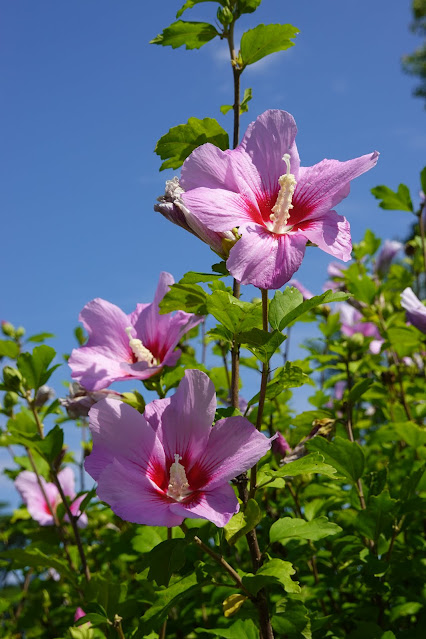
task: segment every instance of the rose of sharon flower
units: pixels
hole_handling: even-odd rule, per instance
[[[401,305],[406,311],[406,317],[408,321],[422,332],[426,334],[426,308],[414,293],[410,287],[407,287],[401,294]]]
[[[365,337],[374,337],[369,346],[369,351],[374,354],[379,354],[383,340],[375,324],[362,321],[362,314],[357,309],[346,303],[339,304],[339,312],[341,324],[341,330],[344,335],[351,337],[356,333],[360,333]]]
[[[72,371],[71,376],[79,381],[88,391],[102,390],[115,381],[130,379],[147,379],[157,374],[165,366],[175,366],[182,351],[174,349],[184,334],[202,321],[201,317],[181,311],[171,314],[159,315],[159,304],[174,282],[172,275],[162,271],[153,302],[149,304],[138,304],[135,311],[129,315],[110,302],[98,298],[88,303],[81,312],[79,318],[90,336],[86,345],[73,350],[68,362]]]
[[[204,144],[193,151],[182,166],[181,185],[185,191],[181,196],[184,204],[207,228],[217,232],[225,232],[237,227],[241,238],[230,251],[226,266],[233,276],[243,284],[252,284],[265,289],[277,289],[288,281],[301,265],[307,241],[312,242],[326,252],[344,261],[350,260],[351,242],[349,223],[332,209],[349,194],[350,181],[373,167],[379,158],[376,152],[345,162],[326,159],[311,167],[301,167],[295,140],[297,129],[293,117],[285,111],[267,110],[249,126],[241,143],[236,149],[223,151],[211,144]]]
[[[375,266],[375,271],[379,276],[383,277],[388,271],[393,260],[401,249],[403,248],[403,244],[397,241],[388,239],[384,242],[383,246],[378,254]]]
[[[175,394],[170,398],[156,400],[147,405],[143,416],[129,405],[110,399],[101,400],[91,409],[89,416],[93,442],[93,452],[86,458],[85,469],[98,483],[97,494],[122,519],[139,524],[173,526],[180,525],[186,517],[207,519],[222,528],[239,509],[238,501],[229,481],[252,466],[269,450],[272,440],[265,437],[245,418],[238,416],[222,419],[212,426],[216,408],[215,388],[207,375],[197,370],[187,370]]]
[[[300,281],[296,279],[293,279],[289,281],[289,285],[295,288],[302,294],[303,298],[304,301],[309,300],[313,297],[314,297],[313,293],[303,285]]]
[[[167,180],[166,185],[165,194],[157,199],[159,203],[154,205],[154,210],[161,213],[165,218],[188,231],[210,246],[212,250],[222,257],[226,258],[233,243],[235,243],[236,237],[231,231],[217,232],[210,230],[195,217],[191,213],[185,206],[181,197],[183,190],[179,183],[178,177],[175,177],[171,180]]]
[[[35,473],[28,471],[24,471],[19,474],[15,480],[15,486],[20,493],[31,517],[43,526],[52,525],[54,522],[51,511],[55,513],[58,506],[62,501],[58,489],[54,483],[45,481],[43,477],[40,477],[40,481],[43,487],[45,496],[39,485],[37,477]],[[86,513],[80,514],[79,507],[86,495],[82,495],[76,498],[74,474],[70,467],[67,467],[58,473],[58,478],[64,493],[72,502],[70,506],[71,513],[79,518],[77,522],[80,527],[85,527],[88,522]],[[46,503],[45,494],[48,500]],[[49,508],[48,502],[50,504],[51,510]]]

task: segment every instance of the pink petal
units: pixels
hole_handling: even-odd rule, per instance
[[[145,409],[143,415],[152,428],[156,433],[161,423],[162,417],[165,409],[169,406],[171,399],[170,397],[166,397],[168,398],[154,400],[145,406]]]
[[[193,215],[210,229],[216,231],[228,231],[243,224],[254,222],[262,225],[262,217],[256,199],[252,193],[249,199],[249,189],[244,195],[240,193],[236,193],[230,190],[220,189],[212,189],[201,187],[182,194],[182,199]]]
[[[88,519],[86,513],[81,514],[79,509],[80,505],[85,498],[87,494],[83,494],[75,499],[71,504],[70,509],[73,515],[78,517],[77,523],[78,527],[82,528],[86,527],[88,523]]]
[[[165,470],[165,459],[164,452],[154,432],[145,419],[139,412],[130,406],[114,399],[104,399],[93,406],[89,412],[90,428],[93,439],[93,450],[85,462],[85,470],[97,481],[102,473],[115,459],[128,468],[133,468],[142,475],[146,473],[159,485],[166,483]]]
[[[229,174],[229,160],[232,150],[223,151],[213,144],[207,143],[195,149],[185,161],[182,167],[181,172],[180,184],[185,191],[195,189],[201,186],[212,189],[228,188],[232,190],[236,190],[235,186]]]
[[[207,448],[203,456],[197,460],[199,467],[203,469],[209,480],[205,486],[209,491],[227,482],[251,467],[270,449],[272,441],[262,434],[244,417],[236,416],[223,419],[216,423],[211,432]]]
[[[117,358],[124,360],[128,359],[131,353],[128,336],[125,332],[126,327],[129,326],[129,318],[119,307],[103,299],[97,298],[88,303],[83,309],[80,314],[79,319],[87,331],[89,336],[86,346],[91,347],[99,346],[105,348],[106,352],[116,354]]]
[[[51,514],[47,503],[41,490],[35,473],[28,471],[24,471],[19,474],[15,480],[15,486],[20,493],[29,513],[34,520],[44,526],[53,524],[53,518]],[[47,498],[54,509],[56,503],[59,499],[59,493],[53,483],[46,482],[42,476],[40,480]]]
[[[71,467],[68,466],[62,470],[58,474],[58,479],[64,492],[64,494],[72,499],[76,496],[75,487],[75,480],[74,473]]]
[[[293,116],[285,111],[277,110],[267,110],[249,125],[240,146],[251,158],[263,180],[264,188],[267,192],[272,192],[276,189],[279,177],[286,173],[286,165],[282,158],[287,152],[290,156],[290,165],[291,171],[297,180],[300,162],[295,140],[297,129]]]
[[[183,516],[179,516],[173,513],[170,508],[170,499],[158,490],[150,479],[135,467],[116,459],[107,466],[99,476],[97,492],[100,499],[106,502],[117,515],[127,521],[140,524],[164,526],[170,527],[180,525],[183,520]]]
[[[350,260],[352,247],[349,222],[343,217],[339,215],[334,211],[330,211],[319,218],[308,220],[299,224],[297,229],[309,240],[325,252],[346,262]]]
[[[291,213],[289,223],[296,224],[304,220],[309,219],[328,212],[350,193],[350,181],[374,167],[377,162],[379,154],[375,152],[344,162],[326,159],[311,167],[301,167],[293,200],[294,207]]]
[[[162,413],[162,422],[156,433],[163,445],[168,463],[173,462],[175,453],[182,457],[182,462],[186,470],[190,469],[193,460],[197,459],[204,451],[211,431],[216,409],[216,398],[214,385],[205,373],[198,370],[186,370],[185,375],[171,399],[169,404]]]
[[[72,370],[71,377],[78,380],[81,385],[86,389],[92,391],[102,390],[108,386],[113,382],[128,379],[131,375],[128,362],[132,360],[132,353],[127,353],[127,362],[123,359],[117,359],[116,353],[112,352],[101,346],[90,347],[84,346],[73,350],[68,362]]]
[[[246,226],[242,232],[242,236],[231,250],[227,263],[227,267],[232,275],[243,284],[252,284],[260,288],[269,289],[277,289],[284,285],[300,267],[305,251],[306,239],[302,235],[289,233],[282,235],[273,234],[257,225]]]
[[[211,491],[203,491],[198,494],[197,499],[193,502],[188,504],[182,503],[175,503],[171,504],[170,509],[172,512],[185,518],[200,518],[209,520],[219,527],[225,526],[229,521],[233,515],[239,511],[239,504],[233,489],[229,484],[225,483]]]

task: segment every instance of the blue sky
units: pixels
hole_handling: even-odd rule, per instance
[[[174,50],[148,44],[173,19],[184,0],[114,2],[110,0],[76,0],[68,2],[22,0],[3,4],[0,62],[2,140],[0,169],[3,176],[0,198],[2,225],[0,318],[26,326],[28,335],[47,330],[57,336],[53,344],[60,354],[74,347],[72,332],[82,306],[96,296],[108,299],[130,312],[138,302],[150,302],[161,270],[170,271],[177,280],[188,270],[206,271],[217,259],[205,245],[153,212],[153,204],[173,172],[159,172],[160,160],[153,152],[157,139],[170,128],[192,117],[214,117],[231,133],[232,115],[222,116],[219,105],[232,102],[232,77],[224,42],[214,41],[199,51]],[[290,23],[301,29],[294,47],[247,69],[242,76],[242,89],[252,86],[254,98],[242,120],[242,130],[266,108],[282,108],[294,114],[299,130],[297,141],[302,164],[308,166],[326,157],[346,160],[377,149],[382,153],[376,168],[354,182],[351,195],[337,209],[351,221],[354,241],[359,241],[368,226],[384,238],[397,238],[409,231],[410,214],[379,210],[369,190],[380,183],[395,189],[400,182],[408,184],[418,204],[418,173],[425,164],[426,138],[423,102],[410,96],[416,80],[401,72],[400,58],[420,43],[408,29],[411,16],[409,0],[360,0],[356,2],[264,0],[257,13],[243,17],[237,34],[260,23]],[[321,292],[329,257],[317,249],[309,249],[297,277],[316,293]],[[216,8],[213,3],[204,3],[186,14],[186,19],[213,21]],[[55,380],[68,378],[65,365]]]

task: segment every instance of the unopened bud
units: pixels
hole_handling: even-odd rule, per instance
[[[2,320],[1,323],[1,329],[4,335],[8,336],[9,337],[14,337],[15,335],[15,329],[13,325],[9,322]]]
[[[217,18],[221,24],[225,26],[232,23],[234,19],[234,17],[232,11],[227,7],[223,7],[218,9],[217,14]]]
[[[20,389],[23,379],[19,371],[9,366],[5,366],[3,370],[3,381],[7,391],[17,391]]]
[[[26,331],[25,330],[22,326],[21,326],[16,329],[15,334],[16,337],[19,338],[24,336]]]
[[[51,399],[55,398],[55,391],[50,387],[46,385],[42,385],[37,391],[35,398],[34,405],[38,407],[41,407]]]
[[[19,399],[19,398],[18,394],[12,391],[10,391],[6,393],[5,394],[3,399],[4,407],[7,411],[11,409],[18,403]]]

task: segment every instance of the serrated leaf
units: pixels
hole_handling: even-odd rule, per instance
[[[287,362],[284,367],[277,369],[274,377],[267,385],[266,392],[266,396],[268,399],[272,399],[276,397],[284,390],[288,388],[300,387],[306,383],[313,384],[313,383],[309,376],[304,373],[302,369]],[[259,402],[260,393],[258,393],[248,401],[248,407]]]
[[[325,438],[317,437],[312,439],[305,444],[310,451],[317,451],[324,457],[325,461],[337,469],[342,475],[355,482],[362,476],[365,460],[362,448],[355,442],[350,441],[337,436],[332,442],[328,442]]]
[[[260,589],[270,584],[277,583],[281,584],[286,592],[296,594],[302,592],[298,582],[294,582],[291,578],[296,572],[291,563],[280,559],[271,559],[258,570],[255,575],[247,574],[243,576],[242,581],[245,587],[255,596]]]
[[[241,511],[232,517],[230,521],[224,526],[225,537],[230,545],[234,545],[238,540],[240,538],[255,527],[261,520],[263,516],[258,504],[255,500],[251,499],[247,502],[247,504],[244,512]]]
[[[40,550],[35,548],[28,548],[26,549],[16,549],[6,550],[2,552],[2,558],[12,560],[13,564],[16,568],[34,567],[37,568],[53,568],[73,583],[75,583],[76,575],[72,572],[70,570],[66,562],[54,557],[48,556]]]
[[[160,543],[166,539],[166,532],[164,527],[143,526],[139,528],[137,534],[132,538],[131,543],[132,547],[136,552],[145,553],[149,552]]]
[[[280,519],[272,524],[270,531],[270,539],[271,543],[278,541],[281,542],[296,538],[301,539],[306,539],[316,541],[328,536],[336,534],[342,531],[342,528],[336,524],[328,521],[327,517],[323,516],[309,521],[287,517]]]
[[[240,46],[240,54],[242,59],[243,67],[257,62],[266,56],[289,48],[295,44],[290,40],[296,36],[299,30],[290,24],[273,24],[267,25],[261,24],[256,27],[242,34]]]
[[[260,303],[253,303],[243,302],[237,299],[227,292],[216,290],[206,300],[207,311],[211,314],[227,329],[236,335],[245,332],[262,325],[262,309]]]
[[[328,464],[324,463],[324,457],[318,453],[311,453],[295,461],[285,464],[278,470],[264,471],[269,475],[276,477],[292,477],[304,474],[318,473],[334,479],[339,478],[337,471],[334,467]]]
[[[41,386],[47,382],[53,372],[59,365],[48,368],[56,353],[52,347],[45,345],[34,347],[33,353],[21,353],[17,360],[17,365],[20,372],[25,379],[29,388],[36,390]]]
[[[286,287],[284,291],[276,291],[274,296],[269,305],[269,322],[272,328],[278,330],[282,319],[289,313],[303,303],[303,296],[297,288],[293,287]]]
[[[150,41],[150,44],[156,44],[164,46],[170,46],[174,49],[184,45],[187,50],[198,49],[217,36],[220,35],[214,26],[208,23],[202,22],[191,22],[179,20],[166,27],[163,31]]]
[[[279,637],[285,637],[289,639],[312,639],[311,624],[307,609],[302,602],[296,599],[288,598],[279,601],[276,606],[276,613],[272,618],[271,622],[274,630]]]
[[[371,192],[375,198],[381,200],[379,206],[383,209],[390,210],[413,211],[413,207],[409,189],[405,184],[400,184],[397,191],[392,191],[388,186],[380,185],[372,189]]]
[[[159,305],[160,314],[166,314],[176,310],[182,310],[200,315],[208,315],[206,303],[208,295],[201,287],[196,284],[182,284],[179,282],[172,285],[169,290],[161,301]]]
[[[187,10],[193,7],[198,4],[206,2],[210,2],[214,1],[217,2],[223,6],[225,4],[224,0],[186,0],[185,4],[178,11],[176,15],[176,18],[178,18]]]
[[[281,319],[279,325],[279,330],[283,330],[287,326],[293,321],[308,311],[320,305],[328,303],[347,300],[350,296],[348,294],[341,292],[334,292],[329,290],[319,296],[315,296],[310,299],[305,301],[284,315]]]
[[[392,523],[397,515],[396,510],[398,506],[397,500],[391,498],[388,490],[384,490],[380,495],[370,497],[366,508],[358,513],[355,524],[356,528],[363,534],[369,538],[377,542],[382,532],[388,539],[392,534]]]
[[[251,330],[241,333],[238,341],[254,354],[256,357],[264,363],[268,362],[279,347],[286,338],[281,332],[277,331],[269,332],[256,328],[252,328]]]
[[[238,14],[240,15],[246,13],[251,13],[255,11],[261,3],[262,0],[239,0],[238,5]]]
[[[57,424],[46,436],[45,438],[38,443],[37,448],[42,456],[48,463],[52,464],[57,458],[62,451],[63,441],[63,431]]]
[[[19,353],[19,347],[17,343],[11,340],[0,340],[0,357],[7,357],[11,359],[15,359]]]
[[[374,379],[364,379],[356,383],[351,389],[348,396],[348,400],[353,404],[357,402],[360,398],[370,387],[374,383]]]
[[[138,631],[133,636],[140,639],[146,636],[146,634],[159,627],[161,623],[167,616],[169,610],[179,602],[190,595],[197,586],[197,574],[193,572],[163,590],[158,591],[156,600],[152,606],[146,610],[140,621]]]
[[[168,132],[160,138],[155,147],[155,151],[164,161],[161,166],[160,170],[171,168],[175,169],[181,166],[184,161],[192,152],[196,148],[206,143],[210,143],[223,150],[229,149],[229,138],[227,133],[218,123],[215,119],[209,118],[199,119],[191,116],[186,124],[182,124],[171,128]]]
[[[146,563],[149,567],[149,572],[148,577],[150,581],[155,580],[159,586],[168,586],[171,577],[173,573],[178,571],[184,565],[186,560],[184,551],[187,544],[186,539],[170,539],[161,542],[150,551],[146,558]]]

